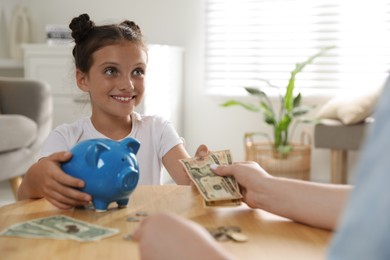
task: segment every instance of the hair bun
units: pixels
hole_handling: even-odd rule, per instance
[[[87,14],[82,14],[77,17],[73,18],[70,24],[69,23],[69,27],[72,31],[72,34],[71,34],[74,39],[76,44],[83,40],[85,38],[95,25],[93,21],[91,21],[89,15]]]
[[[120,22],[120,26],[128,27],[129,28],[134,32],[139,35],[142,35],[140,27],[134,22],[132,21],[126,20],[121,23]]]

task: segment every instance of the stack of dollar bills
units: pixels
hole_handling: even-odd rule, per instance
[[[207,157],[195,157],[187,159],[182,159],[181,162],[184,166],[187,173],[196,186],[203,197],[205,206],[211,207],[230,206],[236,206],[241,205],[242,196],[240,192],[238,184],[234,177],[218,176],[211,170],[210,166],[211,164],[224,165],[232,164],[232,158],[230,150],[224,150],[211,152]]]

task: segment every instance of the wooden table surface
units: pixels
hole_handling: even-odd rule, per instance
[[[220,226],[239,226],[244,234],[248,237],[248,241],[243,243],[230,241],[220,242],[225,248],[241,259],[265,259],[269,260],[292,259],[325,259],[326,250],[332,234],[331,232],[299,224],[261,210],[250,209],[245,205],[229,208],[207,208],[203,206],[202,198],[195,187],[189,186],[166,185],[162,186],[138,186],[130,198],[128,207],[123,209],[117,209],[113,203],[108,211],[101,213],[86,209],[59,210],[44,199],[34,200],[27,200],[4,206],[0,208],[0,231],[11,225],[33,219],[57,215],[64,215],[106,227],[120,229],[120,234],[94,242],[80,242],[68,240],[38,239],[0,236],[0,259],[84,259],[139,259],[137,243],[124,240],[123,236],[134,231],[139,223],[126,221],[127,217],[134,216],[137,211],[145,211],[149,214],[162,211],[173,212],[190,219],[207,228],[214,228]]]

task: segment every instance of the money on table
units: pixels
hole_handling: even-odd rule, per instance
[[[56,215],[43,218],[33,219],[26,222],[16,224],[9,227],[0,233],[1,236],[13,236],[31,238],[67,239],[79,241],[81,242],[96,241],[119,233],[119,229],[107,228],[85,222],[63,215]]]

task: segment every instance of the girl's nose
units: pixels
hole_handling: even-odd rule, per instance
[[[124,81],[122,85],[121,83],[121,89],[125,90],[130,89],[130,90],[134,90],[134,83],[132,79],[130,78],[132,77],[127,78],[126,76],[123,81]]]

